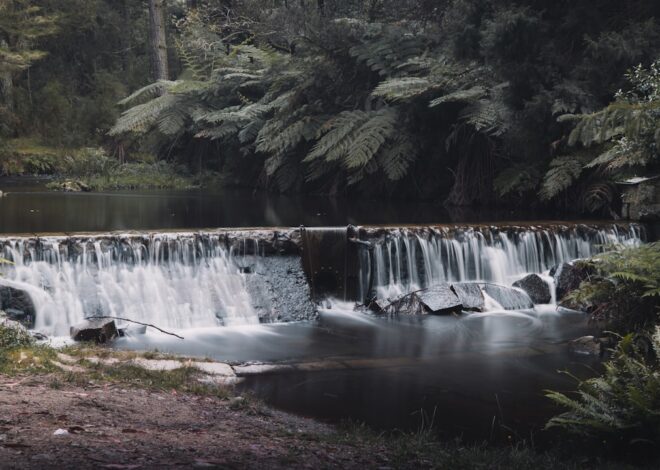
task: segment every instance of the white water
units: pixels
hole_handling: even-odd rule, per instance
[[[530,273],[543,274],[555,266],[581,258],[586,258],[602,251],[604,245],[623,244],[633,245],[641,243],[640,227],[632,225],[626,230],[622,230],[616,226],[595,229],[584,226],[572,227],[556,227],[552,229],[469,229],[449,231],[428,231],[421,233],[404,229],[394,231],[373,248],[374,263],[367,257],[362,262],[362,295],[366,290],[373,265],[373,285],[379,298],[391,298],[441,282],[485,281],[505,285],[509,285]]]
[[[90,316],[114,316],[154,324],[162,328],[181,329],[227,325],[259,324],[258,317],[251,305],[244,278],[232,261],[230,254],[219,242],[183,234],[162,234],[141,240],[131,239],[119,240],[91,239],[72,248],[65,237],[43,239],[38,247],[23,240],[10,241],[5,247],[4,256],[16,264],[6,270],[0,282],[29,292],[37,310],[35,329],[47,334],[59,336],[68,334],[70,326]]]
[[[36,329],[50,335],[67,335],[71,326],[90,316],[113,316],[131,319],[171,329],[185,329],[259,324],[259,318],[251,304],[244,277],[231,254],[218,236],[186,233],[141,236],[52,237],[35,239],[23,238],[0,240],[0,256],[13,261],[15,266],[4,266],[0,283],[28,291],[36,307]],[[507,285],[531,272],[542,273],[558,264],[593,255],[601,250],[601,245],[615,243],[638,244],[641,240],[639,228],[632,226],[626,232],[613,227],[596,229],[578,228],[485,230],[423,231],[393,230],[374,250],[374,284],[380,296],[385,298],[444,281],[488,281]],[[363,291],[372,265],[368,257],[361,260]],[[489,310],[500,310],[502,306],[491,302]]]

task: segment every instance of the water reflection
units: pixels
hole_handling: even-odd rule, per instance
[[[464,209],[453,209],[450,213],[438,203],[371,200],[356,198],[333,198],[313,196],[281,196],[242,190],[204,191],[148,191],[85,193],[46,192],[41,181],[12,180],[0,177],[0,189],[9,194],[0,199],[0,232],[10,233],[137,230],[230,227],[275,226],[313,226],[358,224],[412,224],[536,219],[538,214],[490,211],[486,213]]]
[[[554,306],[543,306],[538,309],[518,312],[503,311],[459,316],[423,316],[377,317],[350,312],[345,304],[335,304],[334,308],[324,309],[318,322],[209,329],[185,330],[185,341],[156,334],[122,339],[117,347],[190,354],[234,362],[269,361],[311,362],[320,360],[337,362],[341,367],[316,372],[300,371],[250,377],[242,386],[274,405],[290,411],[331,421],[346,419],[362,421],[384,429],[402,428],[414,430],[420,423],[420,413],[435,414],[439,431],[448,435],[477,439],[500,438],[513,431],[527,438],[532,430],[538,430],[555,411],[542,394],[545,389],[571,389],[575,383],[556,371],[566,369],[583,376],[591,374],[598,361],[593,359],[568,357],[565,341],[590,332],[585,315],[568,311],[557,312]]]

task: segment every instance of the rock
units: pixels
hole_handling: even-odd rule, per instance
[[[29,294],[22,290],[7,286],[0,285],[0,310],[3,310],[9,319],[19,322],[28,328],[33,328],[36,315],[36,309]]]
[[[81,323],[71,327],[70,330],[70,337],[76,341],[94,341],[102,344],[113,340],[118,337],[118,331],[114,320],[108,319],[88,319]]]
[[[493,284],[484,284],[483,287],[486,294],[487,294],[500,304],[505,310],[514,310],[529,309],[533,308],[533,303],[528,294],[521,290]]]
[[[559,266],[551,272],[555,280],[557,300],[561,300],[568,294],[579,287],[582,281],[586,280],[594,271],[593,267],[583,262],[577,262],[573,264],[565,263]]]
[[[443,314],[461,311],[463,306],[458,296],[451,288],[450,284],[440,284],[421,291],[412,295],[417,297],[425,313],[436,314]]]
[[[602,348],[599,340],[591,336],[585,336],[568,342],[569,352],[574,354],[583,355],[588,355],[597,356],[601,355]]]
[[[455,293],[461,302],[464,310],[475,311],[479,312],[484,310],[485,302],[482,291],[478,284],[474,283],[456,283],[452,285],[452,289]]]
[[[371,309],[381,309],[380,311],[385,313],[394,314],[422,315],[429,314],[440,314],[459,313],[462,309],[462,304],[460,300],[449,284],[439,284],[423,290],[409,294],[403,295],[389,302],[380,300],[372,302]]]
[[[77,180],[66,180],[57,185],[57,189],[66,192],[88,192],[91,190],[89,186],[82,182]]]
[[[147,370],[154,371],[171,371],[185,367],[186,367],[186,364],[180,361],[176,360],[167,360],[136,358],[131,361],[131,364],[142,368]]]
[[[513,286],[521,289],[528,294],[534,304],[547,304],[551,302],[552,297],[550,287],[541,277],[536,274],[531,274],[513,283]]]

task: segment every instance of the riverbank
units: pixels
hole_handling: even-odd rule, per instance
[[[163,390],[153,390],[131,386],[118,382],[85,381],[81,376],[76,384],[64,380],[60,374],[30,375],[0,376],[0,400],[3,412],[0,422],[0,459],[3,468],[19,469],[40,468],[104,468],[127,469],[175,467],[198,468],[341,468],[480,468],[496,469],[559,468],[627,468],[619,463],[574,459],[559,453],[537,453],[525,446],[464,446],[457,442],[437,442],[430,432],[384,436],[360,426],[334,427],[271,409],[249,397],[200,395]]]

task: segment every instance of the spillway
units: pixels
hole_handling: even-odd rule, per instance
[[[90,316],[116,316],[176,329],[197,328],[313,319],[317,310],[312,300],[317,292],[317,275],[336,276],[335,285],[342,286],[345,299],[361,302],[371,284],[379,296],[385,298],[445,281],[489,281],[508,285],[529,272],[541,273],[561,263],[593,255],[611,243],[638,244],[644,239],[643,227],[633,224],[565,225],[476,227],[348,227],[320,230],[316,234],[331,234],[332,244],[347,245],[335,252],[310,247],[320,236],[310,236],[311,229],[274,229],[216,230],[193,232],[81,234],[52,236],[0,236],[0,255],[14,264],[3,265],[0,286],[8,286],[28,293],[36,309],[35,328],[50,335],[67,335],[70,326]]]

